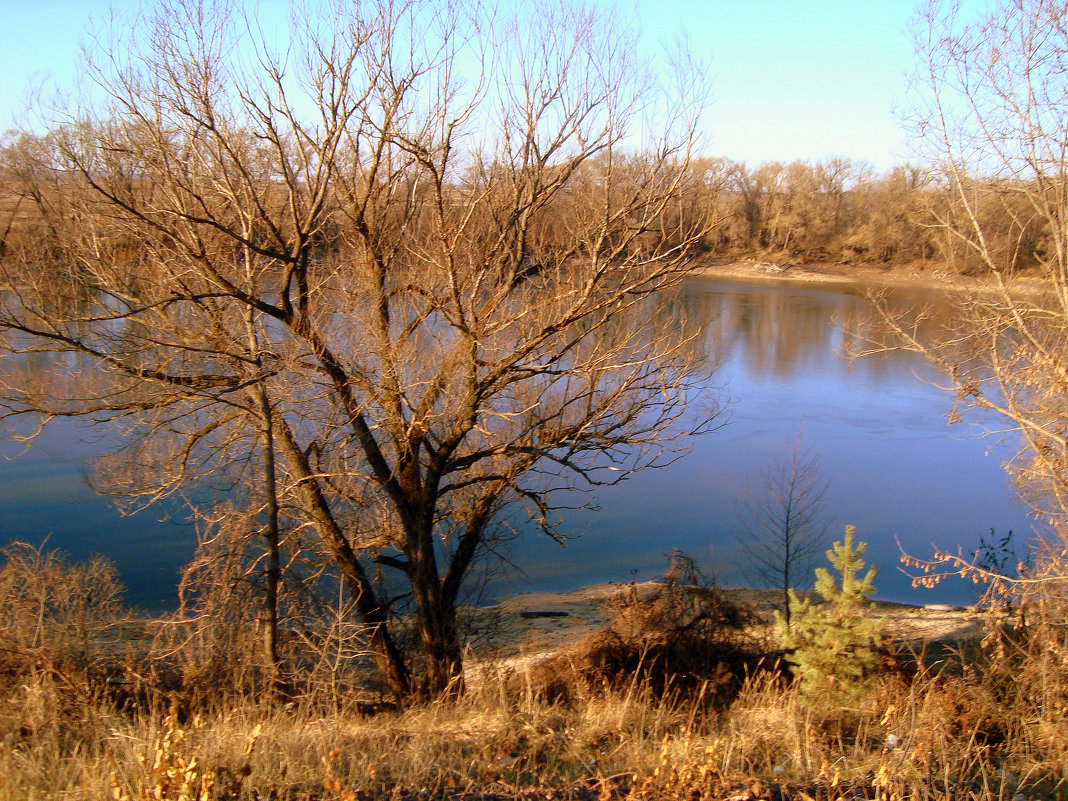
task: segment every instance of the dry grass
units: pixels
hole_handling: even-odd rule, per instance
[[[0,798],[135,801],[154,799],[268,799],[313,800],[469,798],[488,799],[755,799],[813,801],[922,798],[1003,800],[1064,797],[1068,765],[1068,737],[1062,712],[1042,705],[1064,696],[1049,685],[1064,676],[1024,646],[1018,628],[1000,649],[953,654],[934,663],[905,652],[891,661],[864,698],[849,709],[804,699],[778,669],[757,657],[770,646],[734,624],[743,618],[717,594],[669,584],[659,591],[635,592],[613,605],[611,629],[549,656],[472,660],[466,696],[448,703],[365,714],[312,682],[286,704],[270,706],[228,687],[221,698],[212,698],[200,672],[180,675],[189,655],[172,654],[178,680],[165,687],[147,682],[136,697],[121,681],[162,661],[160,654],[127,655],[101,674],[102,654],[85,652],[83,635],[52,639],[48,648],[11,647],[0,691]],[[106,630],[106,620],[75,604],[81,624],[61,630],[39,616],[48,634]],[[45,560],[53,580],[88,581],[82,569]]]
[[[793,689],[767,677],[751,680],[729,709],[718,715],[700,715],[683,699],[666,699],[642,686],[592,693],[567,705],[547,703],[488,681],[461,701],[363,717],[348,715],[317,716],[304,709],[266,710],[252,703],[184,722],[175,715],[124,715],[102,706],[88,709],[80,720],[44,720],[29,737],[0,747],[0,797],[11,799],[287,798],[303,799],[491,797],[674,798],[928,798],[997,799],[1058,797],[1066,766],[1051,764],[1030,748],[1001,737],[986,703],[965,680],[927,675],[906,686],[888,678],[861,709],[820,709],[801,702]]]

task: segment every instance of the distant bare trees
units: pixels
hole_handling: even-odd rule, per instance
[[[975,256],[955,238],[945,236],[932,215],[936,211],[951,213],[957,201],[933,168],[916,164],[897,166],[880,175],[864,164],[837,157],[817,162],[765,163],[753,166],[722,158],[697,158],[687,185],[657,224],[671,226],[679,215],[699,214],[718,220],[700,239],[699,250],[717,258],[759,257],[777,261],[808,263],[877,264],[885,267],[935,269],[950,274],[975,274],[982,270]],[[6,238],[9,248],[38,247],[45,242],[60,242],[54,216],[41,217],[35,200],[11,196],[0,208],[18,206],[18,217],[0,218],[0,226],[11,225]],[[1011,218],[988,205],[984,213],[988,230],[1007,248],[1019,233]],[[0,160],[23,165],[26,150],[42,143],[24,135],[9,138],[6,147],[0,147]],[[1035,262],[1027,248],[1043,248],[1042,227],[1031,225],[1026,233],[1029,244],[1014,251],[1016,269],[1033,269]]]
[[[842,158],[833,158],[818,162],[766,162],[755,167],[725,159],[707,159],[702,162],[705,180],[700,192],[704,204],[720,211],[720,223],[703,238],[702,245],[709,253],[723,257],[760,255],[785,260],[912,265],[939,258],[939,244],[926,226],[929,205],[941,196],[926,179],[927,170],[916,166],[896,168],[885,175],[875,175],[868,166]]]
[[[711,228],[713,207],[679,202],[702,185],[693,157],[704,81],[692,71],[668,90],[641,60],[625,23],[573,4],[521,6],[509,20],[476,3],[390,2],[333,8],[295,23],[291,40],[278,51],[227,1],[163,3],[89,64],[108,104],[74,111],[26,154],[22,193],[38,196],[41,215],[68,225],[46,261],[40,248],[20,248],[5,258],[1,321],[9,354],[46,353],[72,368],[29,383],[10,358],[4,400],[9,416],[87,415],[125,425],[126,447],[98,476],[103,487],[149,501],[203,476],[232,488],[260,531],[267,581],[265,659],[273,664],[281,544],[290,531],[314,543],[346,585],[382,675],[396,697],[436,696],[460,687],[463,643],[456,611],[466,576],[492,545],[501,507],[523,503],[546,533],[553,535],[551,490],[563,486],[595,486],[657,463],[681,434],[706,430],[709,420],[684,416],[688,389],[704,368],[693,352],[691,331],[657,328],[649,300],[686,274],[694,247]],[[402,611],[413,626],[414,648],[399,638],[396,621]]]

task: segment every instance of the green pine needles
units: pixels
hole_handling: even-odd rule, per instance
[[[844,541],[834,543],[826,555],[838,575],[838,579],[826,568],[816,569],[816,591],[823,602],[814,604],[810,598],[800,599],[792,589],[790,603],[795,610],[791,627],[787,629],[786,646],[794,650],[791,659],[804,696],[826,699],[829,694],[844,702],[852,701],[865,692],[872,672],[878,663],[877,647],[880,637],[880,623],[870,614],[874,606],[868,599],[876,591],[873,582],[876,571],[874,566],[865,567],[863,556],[867,546],[864,542],[854,543],[855,526],[846,526]],[[779,625],[784,623],[782,616],[777,614]]]

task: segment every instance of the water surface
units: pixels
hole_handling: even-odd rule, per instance
[[[971,421],[948,426],[952,395],[932,383],[940,378],[918,355],[894,351],[851,361],[843,350],[848,321],[872,317],[871,305],[859,288],[785,283],[754,284],[710,279],[690,281],[680,300],[687,312],[708,321],[707,348],[723,361],[707,392],[730,398],[722,429],[695,441],[692,453],[669,468],[647,472],[599,494],[600,512],[572,512],[567,518],[570,531],[581,536],[561,547],[532,540],[513,547],[513,556],[526,573],[523,589],[564,589],[595,581],[650,577],[663,568],[665,555],[676,547],[696,557],[701,567],[725,584],[747,584],[753,578],[737,545],[741,528],[735,512],[747,477],[784,453],[798,434],[820,459],[830,486],[825,505],[832,540],[849,524],[857,526],[857,538],[868,542],[868,560],[879,568],[877,598],[915,603],[975,601],[973,584],[949,580],[934,590],[914,589],[900,566],[901,548],[919,556],[929,556],[934,548],[974,550],[981,535],[1012,530],[1024,541],[1033,528],[1027,513],[1014,500],[1001,466],[1007,448]],[[933,307],[933,326],[953,312],[948,297],[937,292],[902,291],[890,301],[903,309]]]
[[[729,398],[719,430],[694,442],[692,453],[669,467],[646,472],[598,494],[600,510],[566,512],[561,529],[573,537],[564,547],[532,534],[508,544],[503,552],[519,570],[491,582],[488,595],[527,590],[564,590],[595,582],[650,578],[663,568],[665,555],[675,547],[693,555],[704,570],[726,585],[750,580],[737,545],[740,527],[734,510],[747,477],[781,454],[798,433],[820,458],[830,487],[826,502],[828,525],[836,537],[848,523],[869,546],[868,557],[881,570],[876,580],[880,598],[910,602],[971,602],[973,585],[945,584],[934,591],[913,589],[898,567],[899,545],[917,555],[928,555],[933,547],[971,550],[990,528],[1026,536],[1032,527],[1024,509],[1014,503],[1000,464],[1005,451],[973,424],[946,425],[952,396],[927,382],[938,379],[916,355],[894,352],[850,362],[843,353],[845,320],[870,314],[870,304],[857,289],[783,283],[756,284],[705,279],[689,281],[681,295],[664,305],[665,325],[683,317],[708,322],[704,348],[722,363],[697,403]],[[128,601],[151,610],[174,606],[178,568],[192,555],[195,536],[178,503],[123,518],[109,499],[95,496],[84,478],[86,462],[100,446],[94,431],[74,421],[57,421],[28,452],[8,439],[0,447],[0,545],[14,540],[41,541],[81,559],[100,551],[114,559],[129,590]],[[940,315],[951,313],[946,298],[936,293],[901,292],[893,300],[905,307],[934,302]]]

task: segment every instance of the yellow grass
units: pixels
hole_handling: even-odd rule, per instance
[[[473,798],[486,799],[708,799],[830,801],[920,798],[1004,801],[1062,797],[1068,775],[1068,736],[1061,713],[1020,689],[1061,680],[1046,667],[988,659],[977,649],[925,660],[904,654],[875,679],[870,693],[848,709],[804,696],[770,663],[752,673],[731,696],[712,670],[699,683],[640,671],[620,676],[589,668],[603,636],[576,643],[548,619],[509,614],[482,656],[470,658],[466,694],[457,700],[361,715],[349,697],[331,696],[337,687],[358,687],[359,675],[347,675],[328,692],[310,681],[287,704],[265,704],[252,692],[236,692],[192,669],[166,684],[159,669],[162,657],[151,650],[126,656],[122,673],[100,669],[105,660],[68,649],[58,638],[49,651],[24,648],[0,650],[0,798],[111,801],[254,799],[315,800]],[[626,605],[588,589],[578,596],[525,598],[539,610],[562,604],[586,631],[602,625],[629,632],[611,646],[653,655],[665,609],[653,587],[636,587]],[[168,652],[173,666],[193,664],[196,655]],[[919,629],[919,614],[887,609]],[[776,643],[745,639],[743,645],[769,649]],[[534,608],[512,598],[509,612]]]

